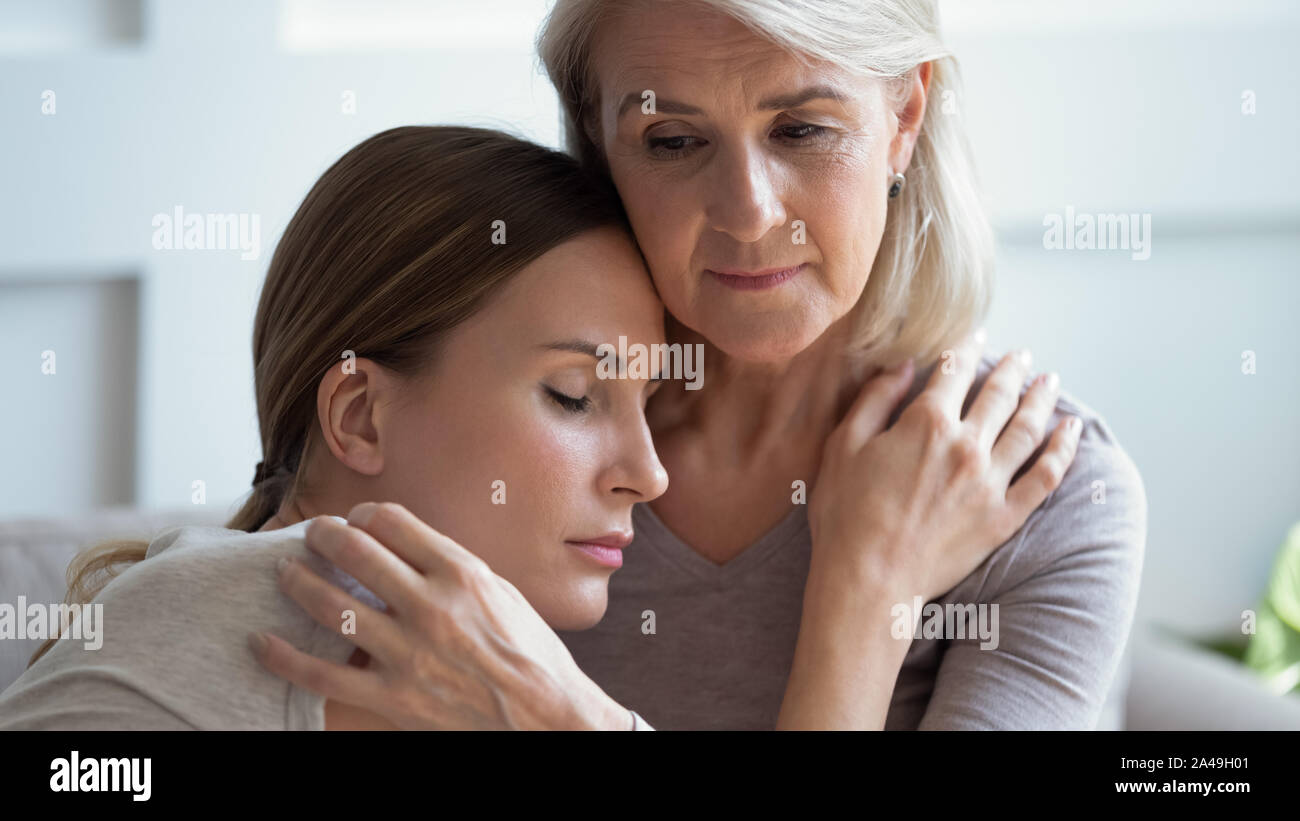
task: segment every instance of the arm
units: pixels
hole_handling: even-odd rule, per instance
[[[842,574],[822,572],[813,567],[806,585],[799,635],[777,729],[882,728],[897,676],[912,640],[909,636],[900,640],[891,636],[889,610],[892,602],[905,600],[889,593],[884,586],[873,587],[869,579],[849,579]]]
[[[316,517],[304,534],[307,546],[367,587],[386,604],[386,610],[376,609],[329,583],[297,561],[287,562],[280,571],[280,587],[319,624],[338,631],[339,614],[350,609],[355,615],[355,634],[344,635],[370,656],[367,670],[323,661],[273,637],[256,651],[260,662],[277,676],[337,702],[366,707],[401,729],[634,729],[634,715],[607,695],[579,669],[561,640],[511,583],[492,572],[484,562],[398,505],[367,503],[352,508],[346,525],[331,517]]]

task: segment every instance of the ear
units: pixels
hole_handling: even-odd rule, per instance
[[[905,80],[906,92],[897,115],[898,123],[898,130],[891,144],[890,153],[890,163],[894,172],[904,173],[909,165],[915,145],[923,122],[927,104],[929,86],[932,74],[932,62],[921,63]]]
[[[339,462],[359,473],[372,476],[381,473],[384,467],[384,454],[390,429],[390,408],[399,383],[392,372],[369,359],[351,358],[332,366],[322,378],[318,386],[317,403],[318,419],[324,443]]]

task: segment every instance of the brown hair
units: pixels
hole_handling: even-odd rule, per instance
[[[309,444],[318,436],[316,389],[325,372],[349,351],[402,374],[412,374],[430,361],[442,336],[483,308],[489,297],[535,258],[584,231],[605,226],[621,227],[634,242],[616,191],[608,182],[583,172],[572,157],[494,130],[457,126],[406,126],[379,133],[351,149],[322,175],[302,202],[280,239],[263,286],[252,333],[255,389],[263,457],[251,494],[226,527],[255,532],[289,499],[305,487],[299,469]],[[99,544],[76,556],[68,567],[68,604],[88,602],[124,568],[146,557],[147,541],[116,541]],[[51,638],[32,656],[29,667],[55,643]]]

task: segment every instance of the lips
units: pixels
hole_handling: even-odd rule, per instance
[[[633,539],[633,533],[620,531],[605,534],[600,536],[578,540],[570,540],[566,542],[600,566],[615,570],[621,567],[623,563],[623,550]]]
[[[781,268],[772,268],[756,271],[746,271],[735,269],[718,270],[706,269],[706,274],[725,286],[737,290],[749,291],[773,288],[796,277],[808,266],[806,262],[793,267]]]
[[[768,276],[785,272],[791,272],[802,267],[803,263],[792,265],[775,267],[752,271],[728,268],[705,269],[713,273],[726,276],[749,277],[757,277]]]
[[[631,531],[613,531],[597,537],[568,540],[572,543],[593,545],[620,550],[625,548],[633,541],[634,535]]]

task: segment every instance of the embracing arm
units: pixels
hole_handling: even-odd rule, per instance
[[[355,633],[346,636],[370,657],[366,669],[322,661],[273,636],[255,651],[260,662],[278,676],[339,703],[369,709],[400,729],[641,729],[637,716],[617,703],[579,669],[561,640],[512,584],[491,571],[487,564],[395,503],[365,503],[352,508],[346,525],[329,516],[315,518],[305,532],[305,544],[367,587],[387,605],[385,611],[373,608],[333,585],[296,560],[283,564],[279,576],[281,588],[318,623],[337,631],[341,612],[355,613]]]

